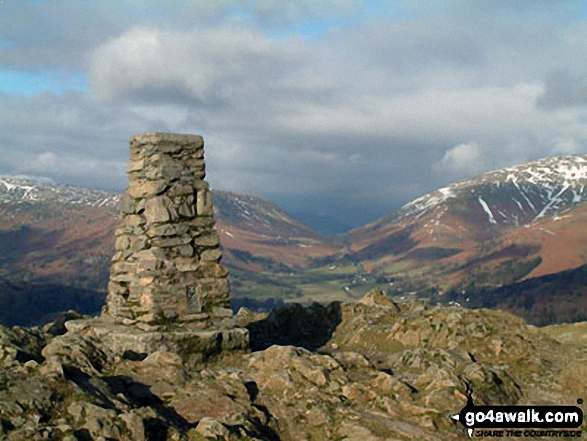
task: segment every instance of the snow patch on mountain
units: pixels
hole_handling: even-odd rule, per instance
[[[497,223],[492,212],[485,201],[484,201],[479,195],[478,200],[484,210],[488,216],[489,222],[492,224],[497,224]]]
[[[121,199],[121,194],[99,190],[92,190],[84,188],[55,184],[44,180],[39,180],[27,178],[0,176],[0,203],[40,203],[45,202],[49,203],[54,202],[87,206],[106,207],[117,207]]]
[[[452,204],[474,200],[479,203],[478,208],[486,214],[489,224],[508,224],[531,223],[547,216],[555,216],[562,210],[587,201],[587,156],[553,156],[529,163],[492,171],[472,179],[456,183],[418,198],[402,207],[398,213],[399,220],[413,218],[418,219],[442,206],[444,211]],[[497,219],[494,213],[501,214]]]

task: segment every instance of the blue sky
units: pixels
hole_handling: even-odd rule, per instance
[[[0,174],[20,174],[48,177],[64,183],[123,191],[126,184],[124,169],[128,156],[128,136],[150,130],[204,134],[210,183],[212,187],[267,196],[292,213],[324,214],[352,226],[369,221],[428,191],[488,170],[555,154],[583,154],[587,153],[587,4],[583,1],[466,1],[256,0],[180,0],[174,1],[4,0],[0,5]]]

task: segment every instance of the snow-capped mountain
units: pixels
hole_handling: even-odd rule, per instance
[[[56,184],[46,180],[37,180],[30,178],[0,176],[0,203],[40,202],[51,203],[61,203],[88,206],[103,207],[117,207],[121,199],[121,195],[117,193]]]
[[[489,172],[473,179],[457,183],[423,196],[407,204],[399,210],[398,216],[402,219],[422,216],[431,210],[437,209],[441,206],[445,207],[452,202],[465,200],[479,204],[477,208],[485,213],[487,224],[511,224],[518,225],[537,221],[545,217],[556,215],[562,211],[587,200],[587,156],[547,157],[534,162]]]
[[[511,281],[523,273],[535,276],[565,270],[586,263],[584,250],[587,245],[587,156],[557,156],[489,172],[472,179],[456,183],[423,196],[405,205],[398,211],[385,216],[370,224],[351,231],[346,237],[349,246],[349,255],[357,260],[366,261],[366,265],[374,270],[392,273],[420,274],[423,270],[437,277],[439,273],[452,273],[455,279],[462,279],[466,270],[472,280],[480,273],[489,280],[495,280],[492,274],[499,272],[501,279]],[[510,278],[511,271],[506,268],[506,262],[519,266],[521,261],[529,271],[518,271],[516,277]]]

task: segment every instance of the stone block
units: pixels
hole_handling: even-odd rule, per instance
[[[167,196],[159,196],[148,199],[145,205],[145,210],[144,214],[147,222],[151,224],[156,223],[162,223],[172,221],[177,219],[177,213],[173,203]]]
[[[193,239],[188,235],[181,236],[173,237],[168,238],[162,237],[152,239],[152,244],[155,246],[164,248],[175,247],[181,245],[185,245],[190,243]]]
[[[194,256],[195,252],[194,247],[190,244],[185,244],[187,245],[182,245],[177,247],[175,250],[177,254],[177,256],[184,257],[190,257]]]
[[[132,198],[136,199],[162,194],[167,188],[169,184],[163,180],[144,180],[142,179],[140,180],[131,181],[127,189],[127,194]]]
[[[216,249],[209,249],[205,250],[200,253],[200,258],[202,261],[215,262],[219,262],[222,256],[222,251],[218,248],[214,248]]]
[[[197,237],[194,240],[194,244],[199,247],[217,247],[219,244],[219,240],[217,235],[214,231],[212,234],[208,234]]]
[[[142,171],[144,167],[144,160],[140,159],[141,160],[131,161],[126,168],[126,173],[131,173],[135,172]]]
[[[153,226],[147,231],[147,235],[151,237],[162,237],[182,235],[188,233],[189,229],[188,225],[180,224],[166,224],[162,225],[157,225]]]
[[[183,217],[188,218],[190,219],[195,217],[196,215],[196,208],[193,201],[188,199],[180,204],[178,210],[179,215]]]
[[[213,211],[212,200],[210,192],[207,190],[199,190],[196,195],[196,211],[197,215],[202,216],[213,216]]]

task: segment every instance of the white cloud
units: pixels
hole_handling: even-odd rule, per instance
[[[49,173],[53,173],[57,170],[59,165],[57,155],[52,152],[44,152],[34,157],[31,163],[25,165],[23,171],[28,172],[34,172],[38,174]]]
[[[235,22],[215,29],[193,29],[189,31],[163,31],[138,27],[131,30],[97,48],[92,55],[90,63],[91,85],[98,97],[107,100],[121,100],[126,99],[153,102],[185,102],[206,106],[229,100],[248,91],[271,87],[271,83],[281,77],[283,64],[297,56],[298,44],[292,40],[289,44],[272,40],[260,33]]]
[[[436,164],[436,170],[440,172],[445,172],[455,177],[468,177],[473,176],[484,169],[483,153],[479,145],[475,142],[470,142],[457,145],[446,151],[440,162]]]
[[[304,162],[315,163],[327,165],[331,163],[335,160],[339,158],[339,156],[332,152],[325,152],[317,150],[307,149],[303,149],[297,153],[298,158],[299,158]]]

